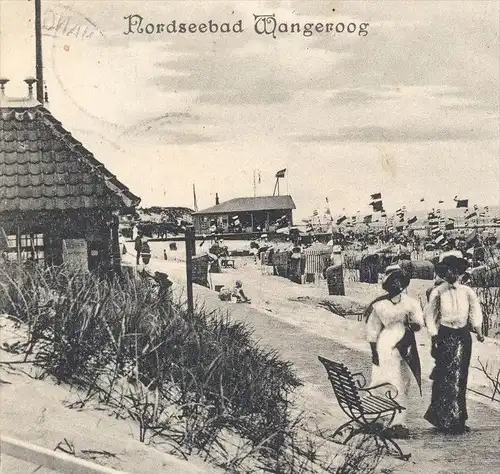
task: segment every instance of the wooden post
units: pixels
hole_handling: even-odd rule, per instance
[[[65,453],[51,450],[40,446],[24,442],[20,440],[12,438],[2,434],[1,437],[2,455],[3,454],[25,461],[34,465],[47,467],[48,469],[60,472],[70,472],[76,474],[128,474],[123,471],[119,471],[87,461]]]
[[[192,258],[195,253],[195,235],[193,226],[187,226],[185,234],[186,260],[187,293],[187,297],[188,315],[192,316],[194,311],[193,290],[193,263]]]
[[[22,253],[21,236],[21,232],[19,224],[17,227],[16,236],[16,241],[17,261],[20,266],[22,262]]]

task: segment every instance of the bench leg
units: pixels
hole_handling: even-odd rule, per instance
[[[345,445],[357,435],[361,434],[374,437],[377,444],[378,445],[377,441],[380,441],[388,454],[395,454],[397,458],[406,461],[410,460],[411,454],[404,454],[401,449],[399,445],[393,439],[388,437],[384,435],[383,431],[378,430],[369,425],[363,425],[357,429],[352,431],[342,443]],[[342,425],[341,429],[345,429],[344,428],[353,421],[344,425]],[[396,453],[391,449],[391,445],[393,447]],[[340,432],[339,429],[335,432]]]
[[[385,446],[388,453],[391,453],[391,448],[390,450],[389,443],[396,450],[397,456],[399,459],[407,461],[411,458],[411,454],[404,454],[401,449],[399,445],[392,439],[384,436],[383,435],[378,437],[381,439]]]
[[[353,420],[351,420],[345,423],[335,430],[335,431],[332,435],[332,439],[335,439],[336,436],[342,433],[343,430],[354,423],[355,421]]]

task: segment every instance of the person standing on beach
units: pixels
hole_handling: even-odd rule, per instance
[[[371,386],[387,383],[393,385],[397,391],[396,401],[405,408],[406,406],[412,372],[416,379],[420,389],[421,385],[421,367],[414,332],[419,330],[424,324],[423,314],[419,302],[403,293],[410,283],[410,279],[403,271],[396,269],[385,276],[381,287],[388,293],[377,298],[370,304],[364,314],[366,322],[367,336],[372,352],[372,369]],[[409,438],[409,430],[406,426],[405,421],[406,410],[402,410],[394,418],[390,425],[386,430],[387,435],[394,438]]]
[[[142,248],[142,234],[140,231],[135,239],[134,248],[136,252],[136,265],[139,265],[140,261],[141,254]]]
[[[431,376],[433,381],[431,402],[424,418],[441,432],[455,434],[461,434],[470,430],[465,424],[468,417],[466,402],[466,393],[472,346],[472,340],[469,329],[469,324],[477,334],[477,341],[483,342],[482,324],[483,320],[479,299],[471,288],[458,282],[459,277],[466,271],[467,261],[454,255],[449,255],[436,265],[435,272],[443,280],[439,285],[432,289],[425,312],[425,322],[431,338],[431,354],[435,361],[435,367]]]

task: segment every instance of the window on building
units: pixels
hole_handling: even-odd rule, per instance
[[[5,252],[6,258],[11,261],[18,261],[18,249],[20,252],[20,258],[21,262],[34,261],[43,265],[45,256],[44,253],[44,236],[40,233],[33,233],[31,234],[21,234],[19,239],[19,250],[18,248],[17,235],[8,235],[7,238],[8,247]]]

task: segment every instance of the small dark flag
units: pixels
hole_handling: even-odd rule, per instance
[[[471,219],[472,218],[477,216],[477,213],[475,212],[473,212],[469,214],[464,218],[467,220]]]
[[[370,198],[372,199],[370,200],[377,200],[381,199],[381,193],[379,192],[380,193],[371,194]]]
[[[453,230],[454,228],[454,222],[450,222],[445,224],[445,230]]]
[[[348,218],[345,216],[340,217],[336,222],[336,225],[340,225]]]
[[[425,199],[423,196],[420,200],[420,202],[424,202],[425,200]]]
[[[468,199],[463,199],[465,200],[456,200],[456,207],[459,208],[468,208]]]
[[[372,215],[370,214],[371,215],[366,215],[363,220],[365,224],[368,224],[372,222]]]
[[[407,223],[410,225],[416,222],[417,222],[417,218],[418,217],[414,216],[410,218]]]
[[[445,202],[443,200],[438,200],[440,201],[437,203],[442,204]]]
[[[276,179],[277,178],[283,178],[285,177],[286,169],[287,168],[280,170],[275,174]]]
[[[374,201],[370,203],[372,206],[374,212],[382,212],[383,210],[383,204],[381,200],[379,201]]]

